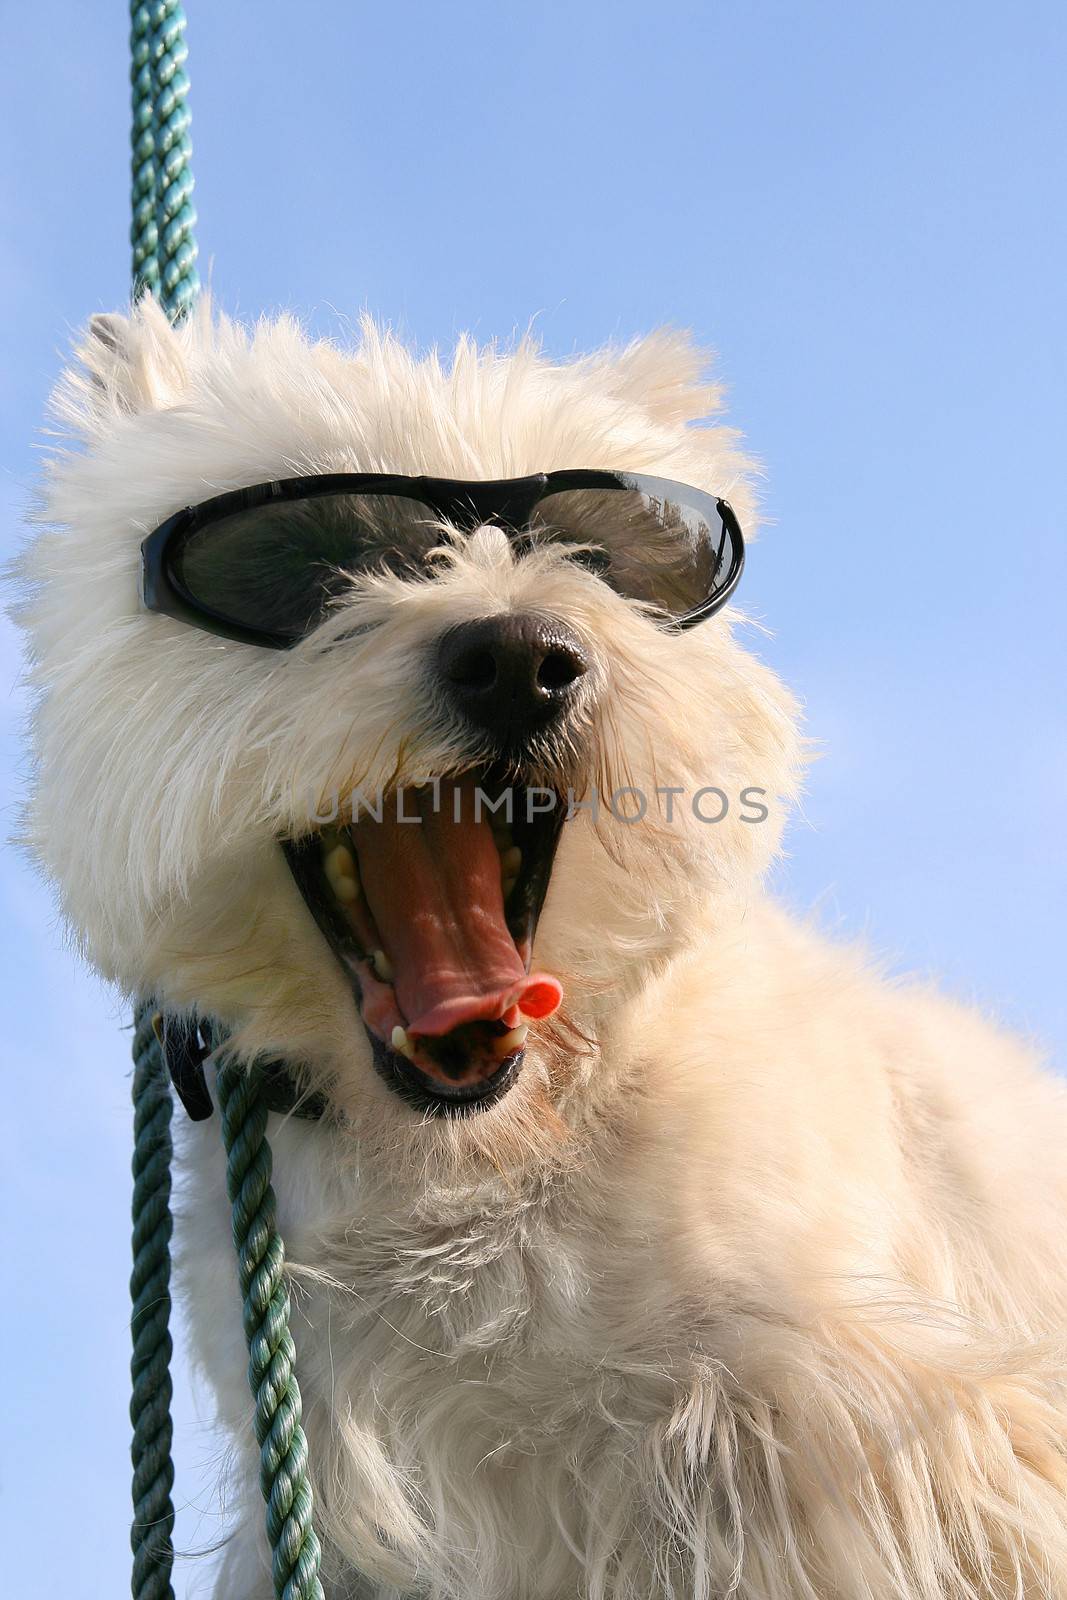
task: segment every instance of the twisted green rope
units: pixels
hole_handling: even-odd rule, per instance
[[[312,1524],[313,1503],[284,1276],[284,1249],[276,1227],[266,1106],[259,1079],[228,1063],[219,1073],[218,1085],[250,1361],[249,1379],[255,1399],[255,1431],[261,1450],[261,1485],[266,1503],[275,1591],[280,1600],[324,1600],[319,1575],[320,1549]],[[170,1296],[171,1089],[165,1059],[155,1034],[150,1006],[141,1006],[136,1019],[134,1049],[133,1340],[131,1414],[134,1518],[131,1532],[133,1600],[175,1600],[171,1583],[174,1527],[169,1314]],[[184,12],[176,0],[131,1],[132,163],[132,272],[134,297],[151,293],[174,322],[190,311],[198,291],[191,171]]]
[[[131,1282],[133,1354],[131,1359],[132,1491],[134,1514],[130,1537],[133,1554],[132,1594],[139,1600],[173,1600],[172,1583],[174,1509],[171,1497],[173,1485],[170,1360],[172,1345],[168,1327],[170,1304],[171,1093],[168,1077],[152,1026],[150,1009],[142,1007],[136,1019],[134,1042],[133,1268]]]
[[[172,1600],[173,1536],[174,1525],[169,1313],[170,1295],[171,1092],[167,1070],[153,1028],[151,1007],[141,1006],[135,1020],[134,1056],[133,1263],[131,1282],[133,1354],[131,1359],[132,1565],[131,1591],[135,1600]],[[169,0],[131,4],[132,158],[132,270],[134,298],[147,292],[159,299],[172,319],[185,313],[197,292],[190,174],[184,13]]]
[[[248,1382],[255,1400],[255,1434],[260,1447],[260,1484],[267,1506],[267,1530],[273,1554],[272,1571],[275,1593],[279,1600],[324,1600],[319,1576],[320,1546],[312,1525],[313,1506],[300,1394],[295,1374],[295,1349],[288,1322],[289,1297],[284,1274],[284,1247],[277,1229],[271,1153],[266,1137],[267,1112],[258,1075],[227,1061],[219,1068],[217,1090],[227,1159],[227,1187],[232,1206],[232,1227],[244,1304],[244,1329],[249,1351]]]
[[[196,217],[192,204],[190,117],[186,101],[190,84],[183,68],[188,54],[184,36],[185,16],[178,0],[131,0],[132,163],[132,270],[134,298],[146,292],[156,297],[173,320],[183,316],[194,303],[199,286],[195,269],[196,247],[193,231]]]

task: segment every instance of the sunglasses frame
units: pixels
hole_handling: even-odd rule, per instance
[[[691,611],[665,620],[667,630],[685,630],[710,617],[727,602],[741,577],[745,555],[741,525],[728,501],[707,492],[649,474],[572,469],[511,479],[470,481],[390,474],[319,474],[271,481],[224,493],[172,514],[142,541],[141,596],[145,608],[224,638],[273,649],[290,649],[309,635],[259,630],[234,621],[194,598],[174,575],[171,562],[193,535],[233,514],[284,501],[361,493],[416,498],[457,525],[475,527],[486,521],[498,521],[509,538],[521,543],[528,533],[529,519],[538,503],[551,494],[582,489],[634,490],[646,483],[667,484],[685,492],[685,503],[714,508],[729,534],[731,558],[724,584]]]

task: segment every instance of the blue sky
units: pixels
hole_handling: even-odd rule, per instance
[[[773,631],[763,652],[802,694],[821,751],[779,890],[842,935],[861,934],[898,969],[932,973],[1065,1057],[1064,906],[1067,889],[1063,445],[1065,433],[1065,28],[1059,4],[786,4],[462,3],[379,8],[263,0],[255,7],[188,0],[201,267],[223,306],[239,315],[292,306],[324,333],[366,305],[425,346],[463,330],[505,339],[533,319],[547,350],[561,356],[670,321],[716,349],[736,420],[766,465],[767,528],[747,568],[742,599]],[[11,852],[0,857],[6,1063],[3,1216],[8,1425],[0,1513],[32,1557],[20,1594],[110,1599],[126,1585],[127,1034],[121,1006],[69,957],[46,891]],[[14,550],[34,471],[43,402],[71,328],[123,299],[128,268],[126,8],[8,1],[3,10],[0,280],[4,306],[0,439],[0,547]],[[190,1549],[217,1537],[207,1472],[215,1447],[179,1380],[179,1542]],[[4,831],[21,781],[15,641],[7,630],[0,638]],[[178,1594],[194,1593],[191,1562],[178,1578]]]

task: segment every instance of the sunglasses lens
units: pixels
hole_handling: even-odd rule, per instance
[[[575,557],[589,566],[622,596],[644,602],[674,620],[727,596],[738,576],[742,550],[733,522],[721,511],[715,498],[664,479],[619,474],[620,488],[583,488],[550,493],[539,502],[530,526],[546,538],[588,547]]]
[[[416,569],[429,550],[441,542],[440,515],[418,500],[394,495],[337,494],[271,502],[212,521],[185,540],[170,561],[171,577],[196,605],[222,619],[256,631],[298,640],[323,618],[333,600],[344,593],[352,578],[376,570],[404,572]]]

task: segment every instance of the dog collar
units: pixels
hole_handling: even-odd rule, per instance
[[[227,1035],[218,1023],[197,1017],[189,1018],[155,1012],[152,1023],[172,1084],[190,1120],[201,1121],[211,1118],[214,1108],[205,1071],[205,1061],[225,1044]],[[269,1110],[282,1114],[290,1114],[309,1120],[320,1120],[327,1111],[327,1100],[322,1094],[310,1095],[301,1091],[292,1073],[284,1061],[272,1060],[258,1066],[263,1100]]]

